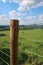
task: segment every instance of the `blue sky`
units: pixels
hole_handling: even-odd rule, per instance
[[[8,3],[10,2],[3,3],[1,0],[0,3],[0,14],[7,14],[11,11],[13,10],[17,10],[18,6],[18,4],[16,3]]]
[[[9,24],[9,20],[12,19],[16,19],[20,20],[20,23],[18,24],[22,25],[23,23],[23,25],[36,24],[43,24],[43,0],[0,0],[0,25],[8,25]]]

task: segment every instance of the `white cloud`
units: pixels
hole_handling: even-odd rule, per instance
[[[14,10],[12,11],[10,11],[9,16],[10,14],[10,19],[19,19],[20,20],[22,18],[24,18],[22,17],[26,15],[24,14],[20,14],[22,13],[17,12]]]
[[[35,7],[43,6],[43,0],[23,0],[20,4],[20,5],[18,9],[19,11],[24,10],[22,11],[28,10],[32,8],[37,8]],[[23,9],[24,8],[26,9]]]
[[[1,0],[5,3],[6,3],[6,0]]]
[[[9,0],[9,2],[15,2],[19,4],[20,4],[22,0]]]
[[[10,11],[9,14],[8,14],[11,20],[12,19],[19,19],[19,23],[20,25],[24,25],[37,24],[43,24],[43,14],[41,14],[37,16],[27,16],[24,20],[23,16],[24,18],[25,14],[20,14],[22,13],[17,12],[14,10],[12,11]],[[9,24],[9,20],[7,16],[7,15],[0,15],[0,25],[3,24],[4,25],[8,25]]]
[[[0,15],[0,25],[8,25],[9,23],[8,17],[5,15]]]
[[[23,20],[25,25],[35,24],[36,22],[36,18],[38,17],[34,16],[29,16]]]
[[[0,25],[4,24],[2,25],[8,25],[9,23],[10,18],[11,19],[22,20],[22,19],[25,15],[26,14],[22,14],[18,12],[17,13],[15,10],[11,11],[8,13],[8,17],[7,15],[0,15]]]
[[[5,3],[8,1],[11,3],[14,2],[19,4],[19,2],[20,4],[22,0],[1,0]]]
[[[9,16],[10,14],[10,19],[17,19],[21,22],[19,22],[20,25],[24,25],[35,24],[43,24],[43,14],[41,14],[37,16],[27,16],[26,18],[22,18],[27,15],[23,14],[22,14],[18,12],[17,12],[14,10],[12,11],[10,11]]]
[[[36,19],[36,16],[29,16],[25,19],[31,20]]]
[[[15,11],[11,11],[9,15],[10,15],[10,18],[12,16],[12,19],[13,17],[16,17],[16,19],[18,18],[19,19],[19,23],[20,25],[30,25],[30,24],[43,24],[43,14],[41,14],[37,16],[29,16],[24,19],[23,18],[21,18],[22,15],[20,13],[16,12],[16,14],[15,14]],[[0,15],[0,25],[8,25],[10,21],[8,20],[8,17],[6,15]],[[15,15],[14,14],[15,14]],[[17,16],[17,17],[16,16]]]
[[[12,3],[13,2],[20,4],[19,5],[18,10],[20,11],[24,11],[28,10],[32,8],[36,8],[42,6],[43,6],[43,0],[1,0],[5,3],[8,1]]]
[[[23,25],[21,24],[25,25],[36,24],[43,24],[43,14],[38,15],[40,16],[28,16],[27,18],[20,20],[20,24]]]
[[[43,14],[41,14],[40,16],[39,14],[39,19],[43,20]]]

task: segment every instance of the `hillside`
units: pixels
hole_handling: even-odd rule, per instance
[[[19,29],[22,30],[26,30],[37,29],[39,28],[43,29],[43,25],[40,25],[35,24],[31,25],[19,25]],[[3,30],[9,30],[10,29],[10,25],[0,25],[0,31]]]

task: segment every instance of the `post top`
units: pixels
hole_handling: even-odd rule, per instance
[[[18,27],[19,25],[19,20],[10,20],[10,24],[11,26],[15,26]]]
[[[9,20],[13,22],[14,21],[18,21],[20,20],[13,19]]]

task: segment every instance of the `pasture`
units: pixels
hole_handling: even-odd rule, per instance
[[[43,62],[43,29],[34,29],[32,30],[19,30],[18,44],[18,61],[19,65],[22,65],[24,63],[26,65],[36,64],[37,65],[37,63]],[[8,53],[10,52],[5,50],[9,49],[8,50],[10,49],[10,31],[0,31],[0,34],[5,34],[7,36],[4,36],[0,37],[0,49],[4,51],[5,53],[10,54]]]

